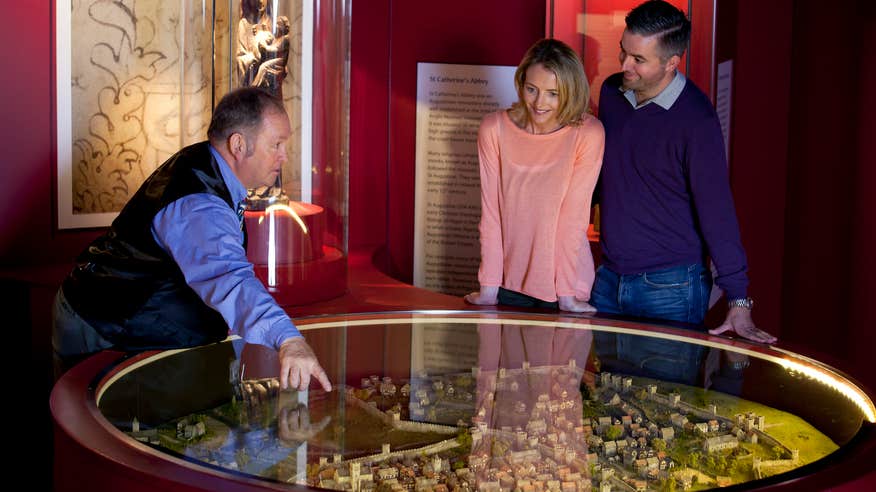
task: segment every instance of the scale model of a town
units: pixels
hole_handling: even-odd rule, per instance
[[[358,388],[342,385],[333,393],[311,390],[309,395],[280,390],[276,379],[234,381],[232,402],[145,431],[135,422],[130,434],[140,440],[210,465],[280,481],[299,483],[332,490],[367,491],[505,491],[540,492],[701,490],[735,484],[788,471],[816,460],[838,448],[830,439],[796,416],[729,395],[688,386],[605,372],[595,374],[578,367],[572,359],[567,365],[508,368],[439,375],[420,374],[408,380],[393,381],[390,377],[365,377]]]

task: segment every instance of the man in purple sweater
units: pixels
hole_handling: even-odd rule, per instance
[[[709,99],[676,69],[689,41],[691,25],[683,12],[662,0],[644,2],[629,13],[620,45],[621,72],[608,77],[601,88],[599,116],[605,127],[606,145],[599,187],[603,265],[598,269],[590,302],[599,312],[679,322],[700,330],[707,310],[712,280],[707,260],[710,256],[718,271],[716,282],[724,291],[730,306],[726,321],[711,334],[731,331],[751,340],[772,344],[776,338],[754,326],[751,315],[752,301],[747,295],[747,266],[728,181],[726,157],[719,122]],[[660,377],[694,383],[703,351],[697,347],[658,339],[602,336],[596,340],[600,355]]]

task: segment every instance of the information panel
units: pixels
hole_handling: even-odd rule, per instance
[[[513,80],[516,66],[501,66],[418,63],[417,105],[415,219],[413,285],[448,294],[463,295],[478,288],[477,274],[480,258],[478,223],[480,218],[480,195],[477,138],[480,121],[485,114],[509,107],[517,98]]]

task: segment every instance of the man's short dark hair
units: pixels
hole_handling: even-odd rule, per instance
[[[268,111],[278,111],[285,114],[285,109],[280,99],[275,97],[263,89],[255,87],[245,87],[231,91],[221,98],[214,110],[207,133],[208,139],[212,142],[220,142],[225,140],[234,133],[239,132],[248,135],[260,125],[264,113]]]
[[[649,0],[639,5],[629,12],[625,19],[626,23],[626,29],[631,33],[643,36],[650,36],[657,35],[658,45],[662,58],[665,60],[674,55],[682,56],[687,48],[690,38],[691,24],[683,12],[674,6],[662,0]]]

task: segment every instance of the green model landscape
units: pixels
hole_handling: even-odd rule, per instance
[[[341,387],[329,394],[312,391],[307,407],[298,403],[294,392],[277,392],[259,403],[244,398],[143,431],[136,428],[132,436],[200,462],[273,480],[340,490],[432,490],[436,492],[505,489],[536,492],[544,490],[702,490],[779,474],[817,460],[836,450],[837,445],[805,421],[788,413],[718,392],[622,375],[586,374],[572,363],[568,366],[528,368],[422,377],[396,382],[388,378],[365,378],[359,388]]]

